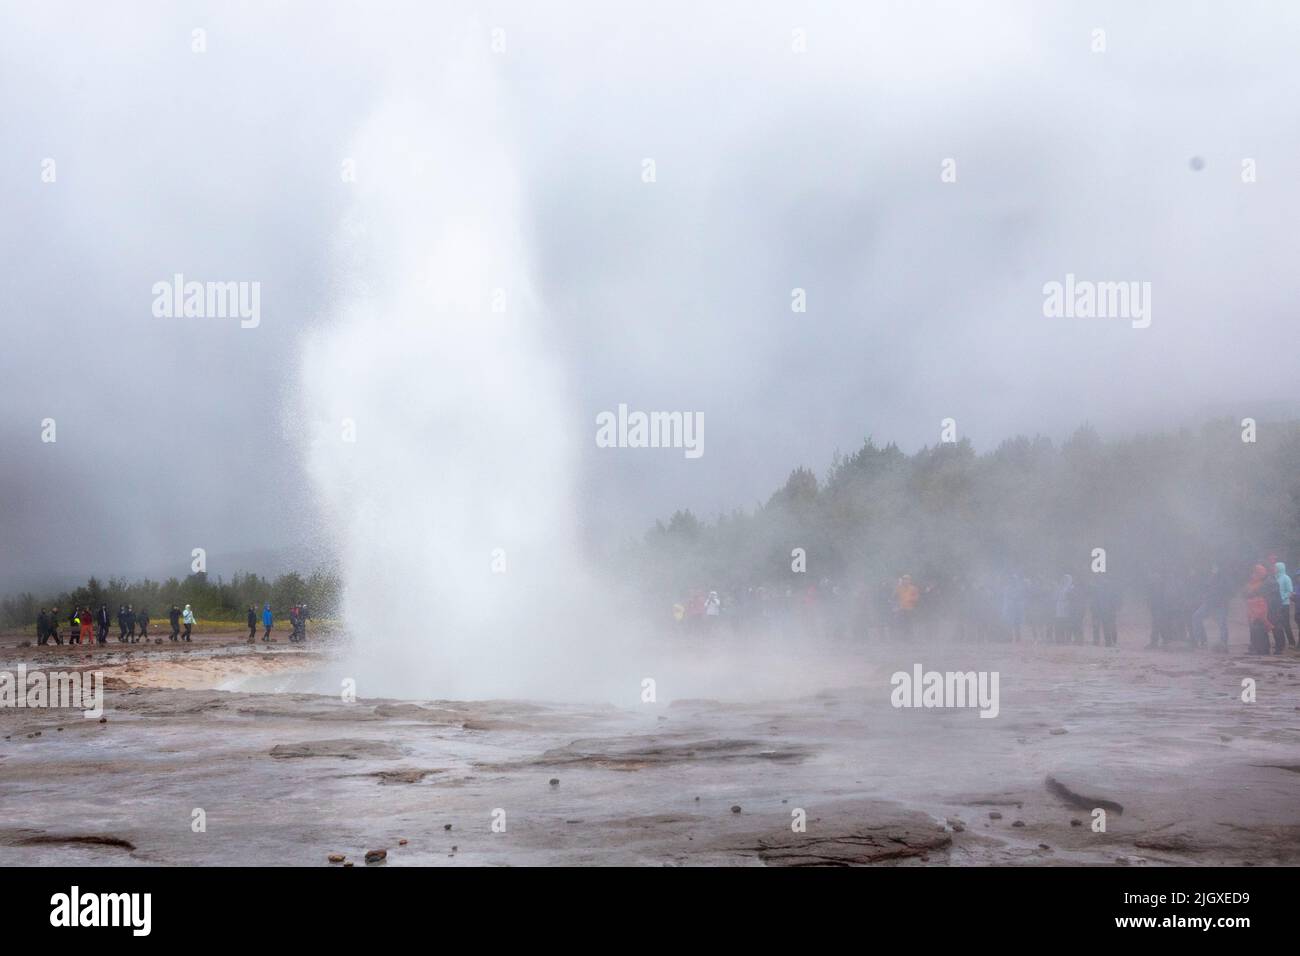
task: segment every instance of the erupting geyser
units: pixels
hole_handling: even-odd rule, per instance
[[[361,696],[454,697],[562,693],[583,576],[574,545],[573,458],[586,418],[570,407],[560,369],[545,349],[544,314],[532,286],[519,178],[508,145],[509,129],[486,52],[399,87],[429,90],[429,95],[386,102],[357,135],[347,169],[355,171],[355,204],[339,231],[341,289],[336,310],[306,344],[301,372],[300,413],[310,434],[309,471],[338,548],[345,585],[343,618],[352,639],[352,658],[342,663]]]

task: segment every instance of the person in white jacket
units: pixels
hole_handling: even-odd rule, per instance
[[[704,609],[706,626],[711,630],[717,626],[720,618],[721,602],[717,591],[710,591],[704,603]]]
[[[183,610],[182,617],[185,628],[183,639],[185,641],[191,641],[192,626],[196,623],[190,605],[186,604]]]

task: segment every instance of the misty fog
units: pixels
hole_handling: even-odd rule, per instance
[[[427,194],[454,196],[469,171],[491,175],[463,151],[486,138],[499,151],[516,189],[508,229],[529,260],[536,307],[525,323],[550,380],[546,432],[562,450],[581,536],[604,547],[686,507],[705,517],[763,501],[797,464],[819,469],[869,436],[911,451],[936,443],[945,417],[982,452],[1019,433],[1063,440],[1086,421],[1108,437],[1197,423],[1210,416],[1284,416],[1295,409],[1286,360],[1297,279],[1287,233],[1300,197],[1294,159],[1300,139],[1287,95],[1298,74],[1286,7],[1206,4],[998,4],[997,13],[958,4],[664,4],[612,12],[603,5],[496,4],[489,16],[458,5],[398,5],[376,18],[362,4],[156,5],[129,23],[108,7],[51,2],[0,7],[0,165],[4,299],[2,591],[63,585],[91,574],[184,576],[194,547],[206,549],[211,574],[327,565],[337,544],[310,472],[312,433],[299,384],[391,362],[395,376],[411,371],[383,342],[336,365],[308,345],[338,322],[359,280],[346,225],[358,202],[382,187],[380,158],[427,146]],[[703,413],[706,453],[597,448],[595,416],[618,406]],[[1042,287],[1066,277],[1151,282],[1151,322],[1045,319]],[[152,286],[179,273],[196,280],[260,282],[261,321],[154,316]],[[473,420],[399,432],[410,402],[398,384],[369,410],[411,449],[454,456]],[[446,109],[447,63],[472,55],[495,89],[474,116],[476,142]],[[459,384],[496,409],[521,383],[494,381],[489,363]],[[429,361],[432,393],[450,367]],[[57,422],[58,442],[41,442],[43,420]],[[483,301],[508,280],[483,275]],[[806,53],[791,53],[794,28],[806,31]],[[806,312],[791,311],[792,289],[806,290]],[[1242,183],[1243,159],[1257,163],[1257,181]],[[1105,28],[1106,52],[1091,50],[1093,29]],[[955,159],[956,182],[940,180],[944,160]],[[192,51],[193,30],[206,30],[205,52]]]

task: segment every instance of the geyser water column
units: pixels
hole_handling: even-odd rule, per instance
[[[338,234],[338,305],[304,344],[300,386],[300,427],[309,429],[308,470],[337,548],[345,589],[341,613],[352,643],[336,669],[357,680],[357,695],[424,698],[568,694],[566,658],[582,651],[573,616],[587,590],[574,546],[573,463],[585,418],[570,408],[558,366],[545,349],[544,313],[533,292],[520,191],[510,134],[486,50],[401,87],[421,93],[384,102],[360,131],[342,168],[356,199]]]

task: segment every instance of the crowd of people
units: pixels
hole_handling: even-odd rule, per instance
[[[67,619],[67,644],[107,645],[111,629],[109,608],[101,603],[98,609],[76,606]],[[120,606],[116,616],[118,643],[138,643],[142,637],[147,643],[151,619],[147,608],[136,609],[129,603]],[[41,608],[36,619],[37,645],[63,644],[60,609],[55,606],[52,610]],[[191,642],[196,619],[190,605],[186,604],[183,609],[174,604],[169,611],[170,640],[174,642]],[[304,642],[307,635],[308,608],[305,603],[294,604],[289,613],[291,628],[290,642]],[[269,642],[274,620],[270,604],[266,603],[260,616],[264,631],[263,640]],[[248,608],[249,643],[254,642],[259,619],[254,606]]]
[[[1219,647],[1228,647],[1230,606],[1237,597],[1243,598],[1251,653],[1280,655],[1287,646],[1295,647],[1300,629],[1300,604],[1285,564],[1272,555],[1255,566],[1244,582],[1215,563],[1202,570],[1153,570],[1123,586],[1107,573],[1063,574],[1055,579],[1012,572],[1000,576],[934,577],[918,583],[910,574],[847,588],[825,578],[796,587],[755,586],[725,591],[694,589],[672,607],[676,625],[692,632],[721,628],[792,628],[833,638],[872,635],[909,640],[918,635],[950,634],[960,641],[1024,641],[1081,644],[1090,636],[1093,645],[1113,647],[1119,643],[1119,616],[1125,592],[1143,594],[1150,619],[1149,648],[1183,642],[1193,647],[1208,647],[1211,627],[1216,629]]]
[[[306,629],[308,617],[308,607],[304,602],[292,606],[288,613],[291,627],[290,642],[302,642],[306,640]],[[264,628],[263,641],[269,643],[274,621],[273,613],[270,604],[266,603],[263,607],[260,618]],[[259,619],[255,606],[249,605],[247,613],[247,624],[249,631],[247,643],[255,643]]]
[[[97,608],[75,606],[68,618],[68,644],[107,644],[111,628],[109,608],[104,603]],[[116,618],[118,633],[117,640],[121,643],[138,643],[141,638],[148,638],[150,615],[147,608],[136,609],[130,604],[120,605]],[[60,629],[60,612],[57,606],[50,610],[40,609],[36,625],[38,645],[64,644]],[[190,641],[195,619],[189,604],[182,609],[173,604],[168,616],[172,641]],[[183,636],[180,630],[184,624]]]

